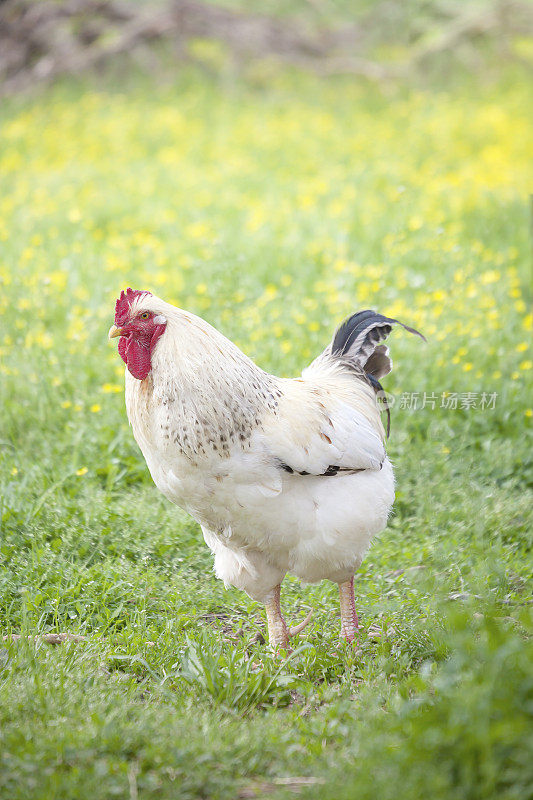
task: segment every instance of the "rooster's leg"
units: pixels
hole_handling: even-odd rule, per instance
[[[339,584],[341,620],[341,637],[349,642],[353,642],[355,638],[356,632],[359,626],[358,616],[355,608],[354,587],[354,580],[352,576],[351,580]]]
[[[272,591],[267,599],[265,604],[267,619],[269,642],[270,646],[274,649],[281,647],[286,647],[289,638],[287,626],[281,611],[280,596],[281,585],[279,583]]]
[[[287,626],[281,611],[280,598],[281,585],[279,583],[270,593],[265,603],[268,627],[269,641],[270,646],[275,650],[279,648],[286,648],[290,639],[306,627],[310,620],[312,615],[312,610],[302,622],[297,625],[290,628]]]

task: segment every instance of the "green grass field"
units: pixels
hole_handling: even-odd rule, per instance
[[[531,96],[521,73],[510,74],[499,82],[428,91],[368,87],[350,81],[258,72],[253,81],[218,85],[192,72],[159,89],[134,76],[123,85],[65,83],[32,97],[3,101],[0,135],[0,480],[0,566],[1,628],[4,633],[79,632],[87,641],[54,647],[21,641],[0,646],[0,797],[15,800],[289,797],[374,800],[467,799],[525,800],[533,796],[531,543],[531,395],[529,217]],[[338,644],[337,587],[284,582],[284,606],[294,622],[314,607],[314,618],[287,659],[274,658],[255,636],[266,628],[260,606],[217,582],[198,525],[157,493],[127,425],[123,396],[123,365],[107,337],[117,294],[125,287],[146,288],[205,317],[271,372],[295,375],[326,345],[336,325],[348,312],[370,306],[423,330],[429,344],[396,330],[390,340],[395,370],[384,382],[395,397],[389,451],[397,472],[397,502],[388,527],[374,543],[355,581],[362,628],[356,647]]]

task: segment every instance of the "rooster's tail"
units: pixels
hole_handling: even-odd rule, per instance
[[[366,310],[355,313],[344,321],[338,328],[328,349],[331,356],[345,362],[354,368],[363,370],[366,374],[378,379],[389,373],[392,368],[392,362],[389,356],[388,347],[379,344],[388,337],[394,324],[398,324],[411,333],[418,335],[425,341],[425,337],[417,330],[408,326],[396,319],[386,317],[372,310]]]
[[[360,373],[373,387],[376,393],[380,392],[389,418],[388,430],[390,426],[390,417],[384,391],[378,380],[392,371],[392,361],[389,355],[389,348],[381,344],[389,335],[393,325],[398,324],[409,332],[418,335],[425,341],[425,337],[418,331],[395,319],[384,316],[372,310],[365,310],[353,314],[342,323],[336,331],[332,341],[313,363],[309,369],[318,368],[332,362],[339,362],[350,369]]]

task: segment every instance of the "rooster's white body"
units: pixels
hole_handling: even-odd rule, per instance
[[[126,404],[128,417],[155,484],[168,499],[190,513],[201,525],[206,543],[214,553],[216,576],[267,604],[287,572],[309,583],[327,578],[340,584],[352,579],[374,535],[384,528],[394,500],[394,476],[384,448],[384,434],[374,389],[352,355],[353,341],[341,357],[332,354],[332,345],[296,379],[280,379],[264,372],[218,331],[199,318],[145,292],[131,303],[132,316],[148,311],[167,324],[151,355],[151,371],[140,381],[126,369]],[[393,319],[367,327],[356,349],[365,364],[372,356],[380,362],[374,373],[377,377],[391,369],[386,348],[376,345],[390,330]],[[369,337],[367,332],[378,329],[384,334]]]

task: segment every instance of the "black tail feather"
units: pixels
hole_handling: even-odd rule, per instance
[[[386,317],[372,310],[365,310],[356,313],[344,321],[336,331],[331,346],[331,355],[346,361],[355,367],[361,369],[377,394],[381,393],[380,398],[387,413],[387,437],[390,433],[390,409],[386,399],[386,395],[378,379],[390,371],[391,364],[388,354],[387,348],[379,344],[390,335],[393,325],[397,324],[426,341],[425,337],[417,330],[393,318]]]
[[[387,400],[386,392],[381,384],[372,374],[368,374],[367,377],[374,389],[377,396],[381,392],[379,398],[386,412],[387,416],[387,426],[386,431],[387,439],[390,435],[391,421],[390,407]]]
[[[392,362],[389,356],[389,349],[384,345],[377,345],[374,350],[365,363],[363,368],[367,375],[371,375],[377,379],[379,379],[390,373],[392,366]]]
[[[345,356],[356,345],[355,356],[359,350],[368,350],[369,345],[375,345],[386,338],[390,333],[394,324],[398,324],[411,333],[418,335],[425,341],[425,337],[417,330],[408,326],[396,319],[386,317],[372,310],[365,310],[354,314],[343,322],[336,331],[332,344],[332,355]]]

